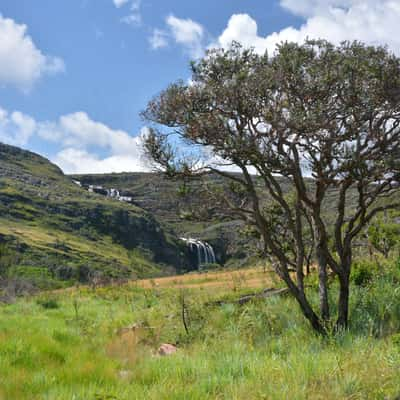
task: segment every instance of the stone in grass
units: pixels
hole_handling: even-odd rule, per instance
[[[127,370],[122,370],[118,371],[118,376],[122,379],[130,379],[132,375],[132,372]]]
[[[158,350],[158,355],[163,356],[168,356],[173,354],[177,352],[178,348],[174,345],[166,343],[165,343],[161,345]]]

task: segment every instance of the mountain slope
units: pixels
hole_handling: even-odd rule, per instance
[[[214,247],[218,261],[223,264],[228,262],[239,265],[248,261],[252,262],[258,242],[245,234],[244,224],[239,220],[231,219],[221,214],[217,207],[213,207],[210,201],[204,201],[201,184],[195,180],[184,183],[180,180],[168,179],[161,174],[136,172],[138,173],[120,173],[75,175],[72,179],[77,179],[84,185],[98,185],[108,189],[113,188],[118,189],[122,195],[132,197],[132,202],[150,212],[161,222],[167,226],[179,236],[190,237],[206,241]],[[327,226],[333,226],[335,220],[339,193],[337,189],[333,188],[327,192],[323,207],[324,216],[332,223]],[[260,178],[254,176],[261,200],[267,205],[272,200]],[[215,175],[209,175],[208,186],[218,186],[223,191],[230,183]],[[347,200],[348,213],[352,211],[356,203],[357,192],[355,189],[348,191]],[[290,182],[282,177],[280,183],[284,192],[289,194],[292,190]],[[313,186],[315,182],[310,178],[306,178],[307,185]]]
[[[246,237],[241,234],[244,224],[239,220],[233,220],[221,214],[219,208],[210,206],[210,201],[203,201],[207,197],[200,181],[191,181],[184,184],[181,180],[168,179],[161,174],[136,172],[134,173],[119,173],[75,175],[71,178],[78,180],[85,186],[94,185],[109,189],[114,188],[119,190],[121,195],[130,197],[135,205],[142,207],[153,215],[178,236],[190,237],[206,241],[212,245],[216,254],[218,262],[223,264],[230,261],[235,265],[239,265],[254,254],[254,244]],[[226,180],[212,174],[209,178],[211,185],[223,186],[227,184]]]
[[[172,267],[176,270],[184,269],[186,261],[184,245],[164,230],[151,214],[138,207],[92,193],[78,186],[57,167],[44,158],[33,153],[0,143],[0,241],[8,243],[17,253],[18,272],[25,273],[31,267],[40,269],[56,279],[74,280],[95,271],[115,277],[126,276],[133,272],[141,276],[148,276],[165,273]]]

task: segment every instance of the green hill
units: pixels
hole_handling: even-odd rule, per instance
[[[254,261],[254,249],[257,244],[244,234],[245,229],[242,221],[221,213],[221,209],[206,200],[207,194],[203,196],[204,189],[201,183],[196,180],[184,183],[180,180],[169,179],[158,173],[121,173],[74,175],[73,179],[79,180],[85,186],[93,185],[105,188],[116,188],[122,195],[132,197],[132,203],[148,211],[179,237],[192,237],[206,241],[212,245],[220,262],[233,264],[237,266],[241,264]],[[331,190],[328,194],[323,208],[325,213],[334,221],[335,213],[335,206],[338,200],[338,190]],[[228,182],[224,179],[215,175],[210,175],[206,178],[209,186],[219,186],[222,191],[227,188]],[[261,193],[260,197],[266,204],[270,201],[270,197],[260,179],[257,186]],[[290,183],[282,177],[280,182],[284,191],[289,193],[291,189]],[[352,192],[348,196],[349,205],[354,202],[353,198],[357,194]],[[313,185],[311,178],[307,183]],[[255,177],[256,181],[260,178]]]
[[[237,265],[246,262],[252,252],[248,250],[250,246],[249,239],[241,234],[243,226],[242,222],[222,214],[218,208],[210,206],[210,202],[204,200],[202,184],[198,181],[193,181],[184,183],[179,180],[165,178],[162,174],[138,172],[134,173],[120,173],[75,175],[71,178],[78,180],[85,186],[92,185],[118,189],[123,196],[132,197],[132,203],[144,209],[149,212],[178,237],[191,237],[206,241],[212,245],[216,253],[218,261],[223,264],[228,262]],[[211,185],[223,187],[227,182],[217,176],[210,175],[208,179]]]
[[[70,282],[79,279],[84,280],[94,273],[115,277],[131,276],[133,272],[140,276],[153,276],[184,269],[187,263],[184,245],[162,227],[152,214],[139,207],[91,193],[75,184],[70,177],[65,176],[60,169],[44,158],[33,153],[0,143],[0,242],[6,242],[16,255],[15,264],[19,265],[10,273],[23,275],[35,273],[39,276],[49,276],[56,281],[65,280]]]
[[[237,266],[254,261],[256,242],[242,234],[243,226],[242,222],[226,216],[208,202],[204,202],[203,189],[200,182],[183,183],[177,180],[170,180],[157,173],[123,173],[65,176],[59,168],[40,156],[14,147],[0,144],[0,242],[6,242],[17,254],[17,260],[13,263],[19,266],[14,272],[22,275],[36,273],[70,282],[88,279],[88,275],[99,273],[111,277],[127,277],[134,273],[140,277],[154,276],[174,271],[178,272],[190,269],[191,262],[184,244],[178,237],[191,237],[207,241],[213,246],[219,263]],[[120,195],[130,198],[130,203],[87,191],[89,185],[118,190]],[[333,189],[328,195],[324,207],[324,212],[333,219],[338,193]],[[209,176],[210,184],[224,186],[227,182],[216,176]],[[348,197],[350,207],[356,193],[352,192]],[[267,205],[270,198],[265,192],[262,197]],[[285,191],[290,192],[290,186],[281,181]],[[264,190],[260,181],[259,190]],[[79,181],[82,186],[77,185],[75,181]]]

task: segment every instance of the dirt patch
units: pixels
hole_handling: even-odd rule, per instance
[[[136,324],[131,326],[122,328],[118,329],[118,330],[112,340],[107,344],[106,348],[106,352],[109,357],[123,361],[126,365],[130,365],[135,363],[143,349],[140,345],[141,341],[144,336],[144,329]]]

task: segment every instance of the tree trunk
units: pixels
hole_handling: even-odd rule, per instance
[[[318,262],[319,280],[319,287],[320,307],[320,311],[322,320],[327,321],[330,319],[330,314],[328,292],[328,284],[327,263],[327,259],[324,253],[322,247],[322,243],[317,245],[316,253]]]
[[[305,317],[306,317],[315,331],[320,334],[324,336],[326,335],[326,331],[320,320],[313,310],[303,293],[299,292],[295,297],[299,304]]]
[[[342,330],[347,329],[348,325],[349,300],[350,289],[349,288],[349,273],[345,272],[339,276],[340,289],[338,303],[338,317],[336,325],[336,330]]]
[[[313,310],[306,297],[304,291],[299,290],[299,289],[293,282],[289,276],[283,276],[283,278],[288,287],[290,291],[296,299],[299,304],[304,316],[308,319],[313,329],[318,333],[325,336],[327,333],[317,314]]]
[[[307,276],[310,275],[310,263],[311,262],[307,261],[306,266],[306,274]]]

